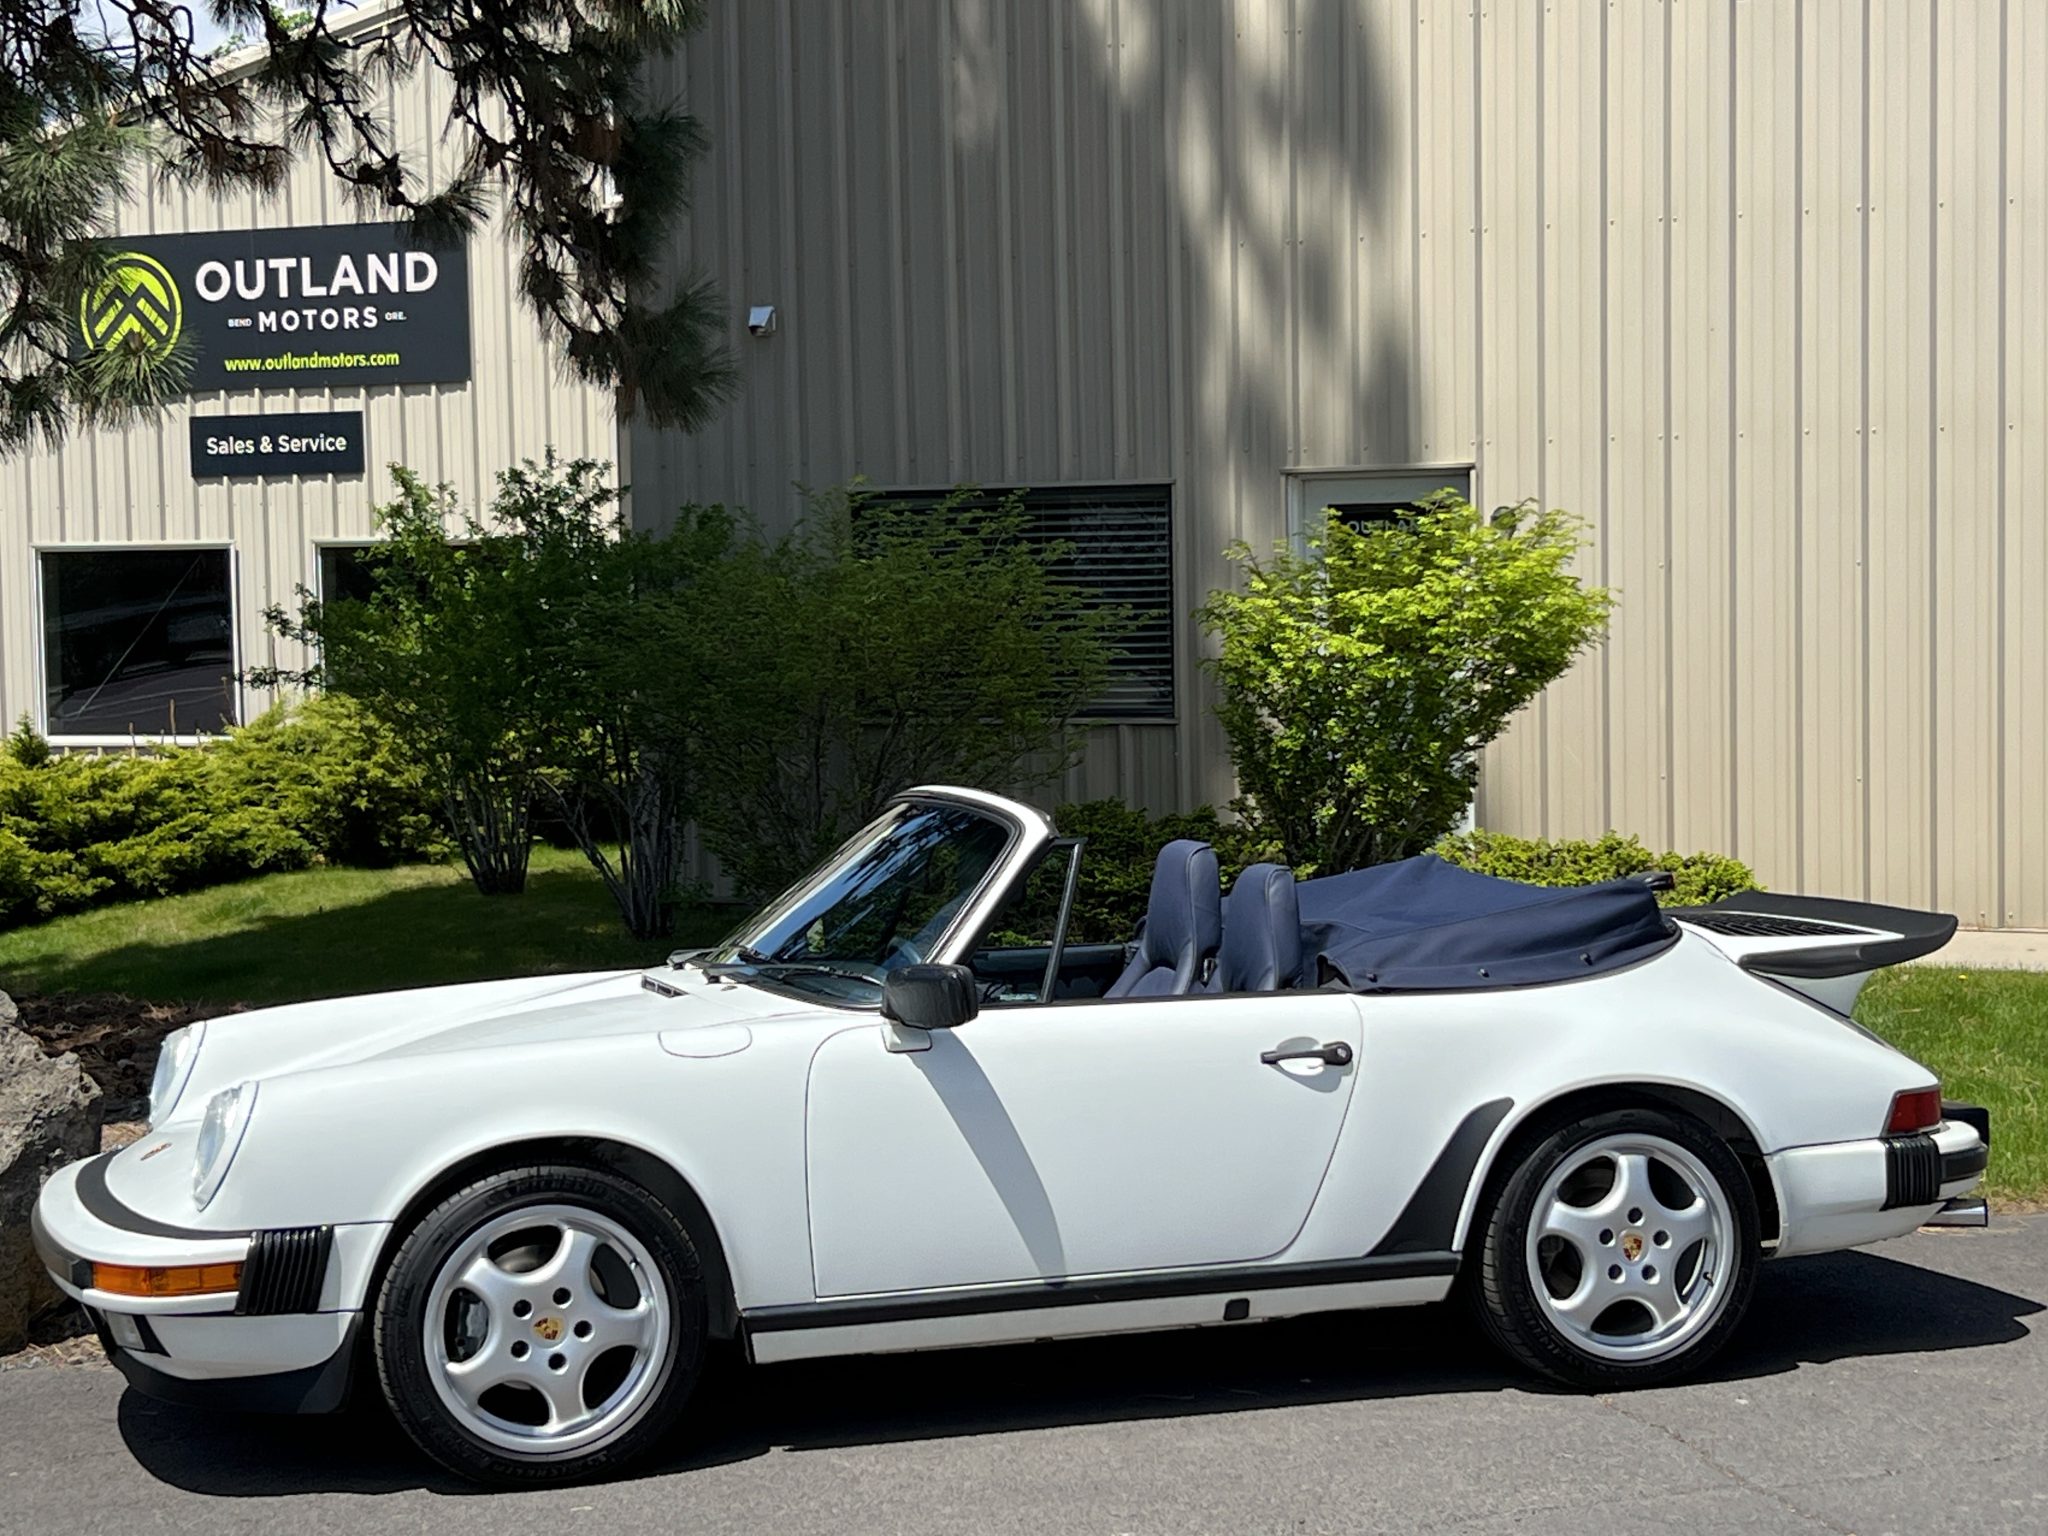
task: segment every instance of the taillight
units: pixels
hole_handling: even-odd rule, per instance
[[[1893,1099],[1885,1128],[1887,1135],[1907,1134],[1934,1129],[1942,1121],[1941,1089],[1936,1087],[1900,1092]]]

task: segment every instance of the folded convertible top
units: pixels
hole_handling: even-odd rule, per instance
[[[1676,942],[1679,930],[1661,913],[1651,888],[1634,878],[1572,888],[1541,887],[1480,875],[1428,855],[1301,883],[1297,892],[1308,955],[1319,957],[1307,983],[1334,980],[1360,991],[1464,989],[1515,986],[1568,980],[1619,968],[1652,956]]]

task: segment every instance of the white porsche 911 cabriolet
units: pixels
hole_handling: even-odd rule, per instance
[[[1697,1368],[1737,1329],[1763,1260],[1870,1243],[1934,1220],[1981,1221],[1989,1118],[1845,1016],[1862,973],[1944,943],[1953,919],[1858,904],[1762,895],[1664,912],[1646,879],[1561,891],[1490,879],[1426,858],[1303,882],[1275,865],[1247,869],[1223,901],[1213,851],[1185,841],[1160,853],[1144,926],[1130,945],[1067,942],[1083,848],[1031,808],[983,793],[928,788],[906,794],[802,882],[715,948],[637,972],[461,986],[278,1008],[195,1024],[164,1044],[146,1137],[53,1177],[35,1213],[35,1240],[57,1282],[91,1312],[112,1360],[140,1390],[179,1400],[308,1411],[336,1408],[354,1383],[380,1392],[419,1446],[463,1475],[508,1483],[590,1476],[646,1450],[674,1420],[713,1340],[737,1340],[754,1362],[1270,1319],[1325,1310],[1438,1302],[1461,1281],[1487,1331],[1524,1366],[1578,1387],[1622,1388]]]

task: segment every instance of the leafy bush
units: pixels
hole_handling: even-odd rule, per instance
[[[1487,516],[1448,491],[1427,499],[1414,519],[1361,532],[1328,518],[1302,553],[1283,545],[1261,560],[1242,544],[1231,552],[1246,572],[1243,591],[1215,591],[1199,617],[1222,646],[1208,665],[1222,688],[1217,714],[1229,740],[1241,788],[1237,809],[1251,826],[1286,850],[1289,862],[1303,869],[1346,870],[1422,852],[1454,826],[1476,782],[1479,753],[1519,710],[1603,634],[1611,599],[1604,590],[1584,587],[1571,570],[1579,526],[1563,514],[1518,506]]]
[[[195,754],[205,800],[230,822],[221,834],[253,861],[269,841],[304,850],[308,860],[375,868],[442,855],[449,846],[423,767],[351,699],[338,695],[318,697],[291,708],[278,707]]]
[[[274,606],[265,615],[274,633],[307,647],[318,659],[310,669],[251,668],[251,685],[311,687],[352,697],[426,769],[476,885],[485,894],[514,893],[524,888],[533,806],[548,768],[555,727],[536,638],[548,615],[535,590],[526,548],[517,533],[468,517],[462,543],[450,543],[450,525],[457,517],[453,494],[394,464],[397,495],[376,512],[384,537],[374,587],[367,601],[323,602],[302,587],[296,615]]]
[[[1013,497],[993,507],[967,489],[931,505],[886,503],[855,490],[814,499],[804,524],[782,541],[745,540],[720,575],[714,612],[717,643],[706,664],[705,695],[716,704],[699,818],[707,843],[743,894],[777,890],[836,846],[904,788],[932,781],[1011,790],[1051,779],[1074,759],[1083,741],[1074,718],[1102,686],[1122,616],[1094,611],[1052,572],[1067,549],[1023,540],[1021,503]]]
[[[1655,854],[1636,837],[1610,831],[1597,840],[1556,840],[1528,839],[1482,830],[1445,838],[1432,850],[1451,863],[1485,874],[1545,886],[1587,885],[1656,869],[1673,874],[1676,888],[1658,898],[1666,905],[1688,906],[1705,904],[1760,887],[1748,867],[1734,858],[1714,853]]]
[[[385,864],[436,852],[442,840],[419,778],[345,701],[320,699],[288,715],[280,709],[206,747],[171,748],[135,755],[42,757],[13,751],[0,760],[0,923],[13,924],[108,901],[149,897],[322,861]]]
[[[652,939],[672,931],[686,818],[692,813],[699,734],[717,693],[704,673],[723,664],[735,695],[750,684],[723,648],[727,569],[736,564],[734,521],[718,509],[687,509],[665,533],[634,530],[624,521],[606,466],[594,460],[560,461],[551,453],[500,473],[496,495],[483,514],[462,516],[462,542],[448,542],[457,511],[448,494],[395,467],[399,495],[379,513],[386,539],[368,598],[327,604],[303,592],[296,617],[273,609],[271,627],[321,658],[310,672],[258,669],[251,679],[262,685],[310,683],[353,698],[422,761],[477,888],[487,895],[522,891],[534,834],[564,835],[592,861],[634,937]]]

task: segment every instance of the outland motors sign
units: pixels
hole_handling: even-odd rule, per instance
[[[80,343],[90,351],[137,333],[149,346],[168,350],[183,342],[191,356],[189,387],[196,390],[461,382],[471,373],[466,246],[416,246],[409,225],[385,223],[116,238],[108,278],[79,305]]]
[[[363,415],[361,411],[274,414],[193,416],[189,421],[192,470],[194,478],[361,473],[364,466]]]

